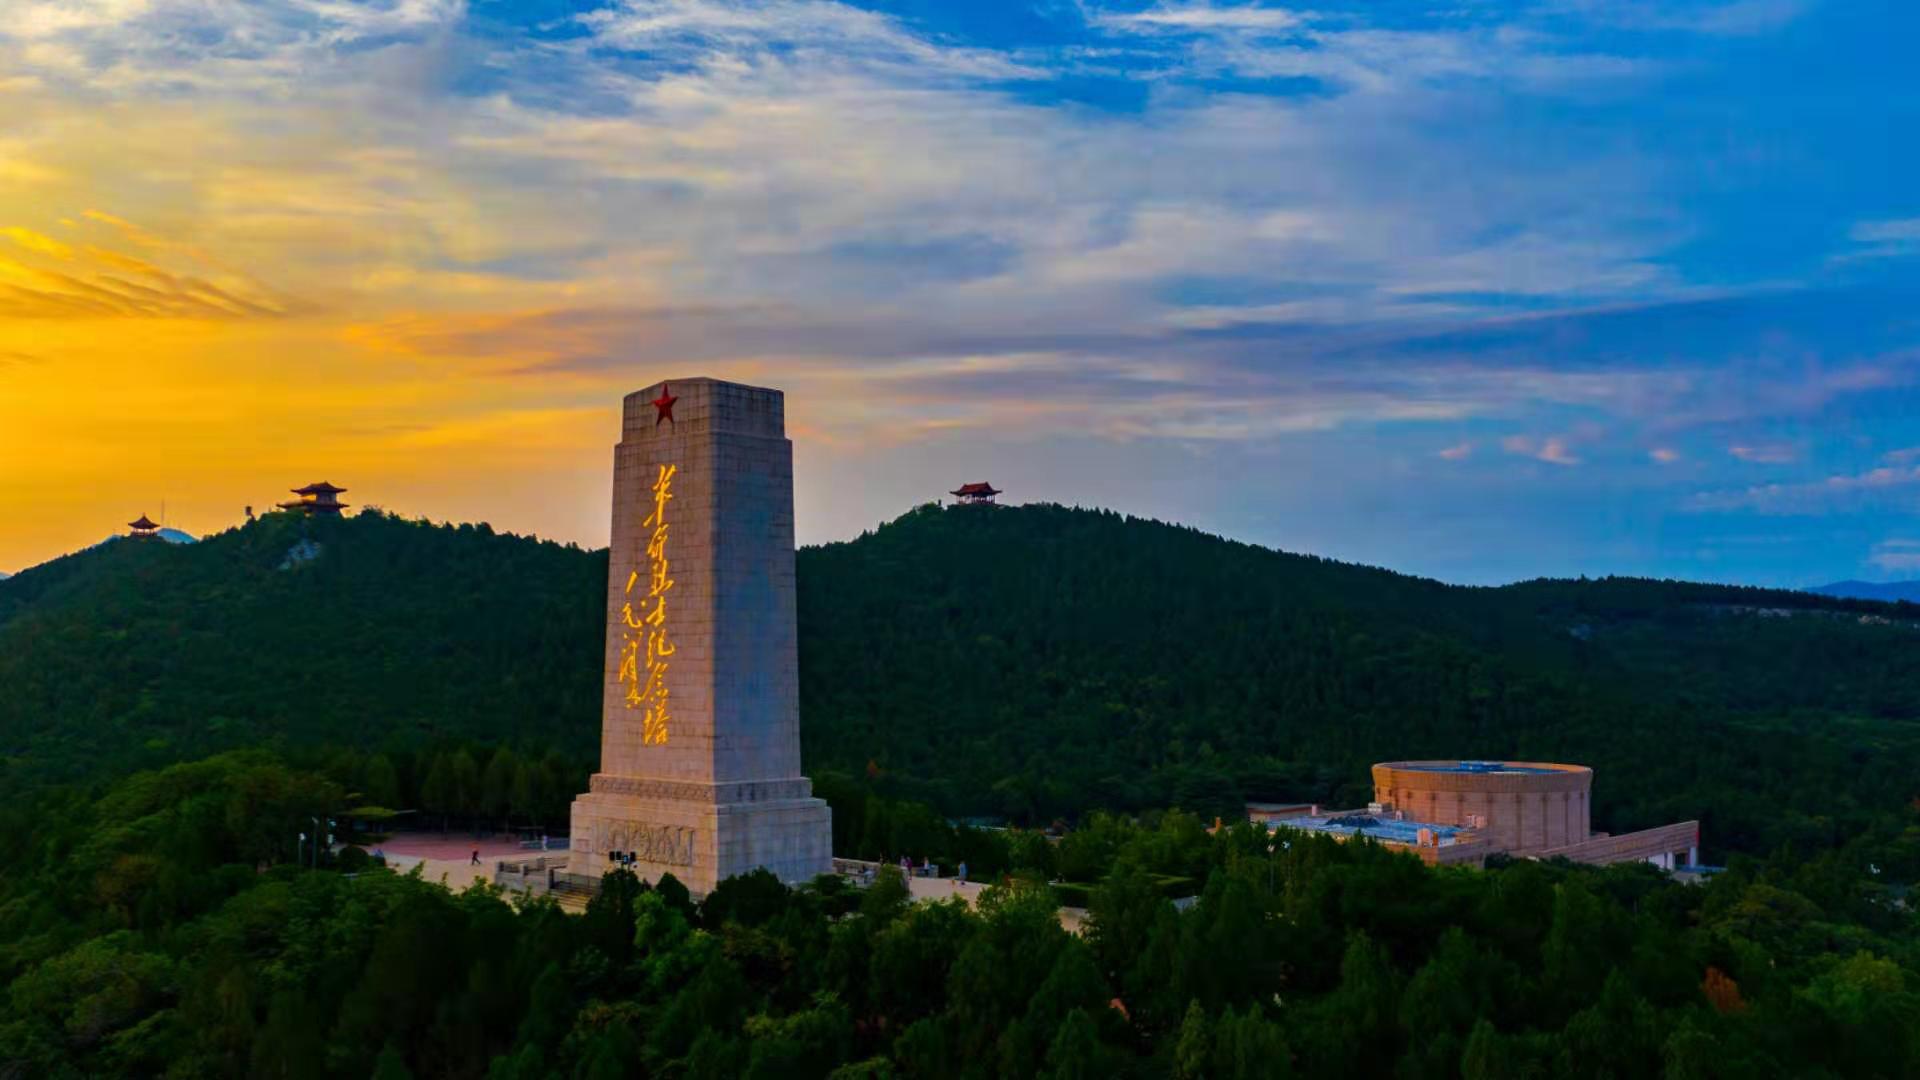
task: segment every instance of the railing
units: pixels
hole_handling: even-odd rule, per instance
[[[551,857],[543,855],[529,859],[497,860],[496,865],[496,872],[502,874],[518,874],[523,875],[532,873],[543,872],[550,868],[567,865],[569,860],[565,856]]]
[[[600,878],[589,875],[565,872],[550,872],[549,877],[550,888],[556,891],[597,894],[601,885]]]

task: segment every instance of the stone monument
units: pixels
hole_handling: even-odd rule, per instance
[[[831,812],[800,770],[792,457],[781,392],[704,378],[665,381],[624,398],[622,442],[616,447],[600,770],[572,805],[569,872],[595,875],[624,864],[648,881],[670,872],[696,894],[706,894],[725,878],[763,866],[791,884],[831,870]]]

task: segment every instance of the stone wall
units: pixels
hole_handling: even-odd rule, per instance
[[[1633,861],[1657,862],[1669,869],[1697,862],[1700,826],[1698,821],[1687,821],[1627,834],[1596,836],[1585,841],[1537,853],[1541,858],[1564,857],[1573,861],[1600,865]]]

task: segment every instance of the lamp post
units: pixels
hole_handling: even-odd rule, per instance
[[[314,826],[314,833],[312,851],[312,867],[317,870],[319,866],[321,846],[324,840],[329,849],[334,840],[334,834],[330,831],[337,826],[337,820],[330,816],[324,819],[324,829],[321,817],[309,816]],[[301,838],[305,839],[304,832]]]

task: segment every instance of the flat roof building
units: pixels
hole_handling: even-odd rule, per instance
[[[1383,811],[1348,811],[1283,819],[1268,825],[1328,834],[1342,840],[1362,836],[1390,847],[1414,853],[1429,865],[1449,865],[1464,863],[1480,866],[1492,851],[1485,839],[1472,830],[1436,823],[1407,820]]]
[[[1562,847],[1586,839],[1590,830],[1589,796],[1593,773],[1588,767],[1553,763],[1470,761],[1402,761],[1376,764],[1371,768],[1375,801],[1421,820],[1480,829],[1504,851],[1514,854],[1530,854]]]
[[[1372,766],[1375,800],[1364,810],[1303,814],[1273,814],[1268,803],[1249,806],[1249,818],[1268,825],[1330,834],[1344,840],[1357,835],[1416,853],[1431,865],[1461,863],[1483,864],[1486,855],[1498,853],[1533,858],[1561,857],[1596,864],[1643,860],[1670,870],[1698,864],[1699,823],[1688,821],[1619,836],[1590,830],[1591,769],[1585,766],[1543,762],[1464,760],[1391,761]]]

